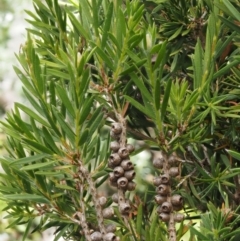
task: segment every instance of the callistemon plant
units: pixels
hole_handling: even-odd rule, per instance
[[[43,231],[51,227],[55,228],[55,241],[61,237],[66,240],[111,241],[123,240],[140,241],[215,240],[220,241],[239,240],[240,168],[239,138],[240,60],[239,46],[240,32],[240,5],[237,1],[219,0],[186,1],[182,0],[145,1],[115,0],[33,0],[34,11],[27,11],[29,27],[26,31],[26,42],[22,44],[17,55],[20,65],[14,69],[22,83],[26,104],[17,103],[2,124],[7,137],[6,148],[8,155],[1,158],[2,168],[0,190],[0,198],[7,203],[5,209],[13,222],[10,226],[26,223],[26,230],[23,236],[23,241],[30,232]]]

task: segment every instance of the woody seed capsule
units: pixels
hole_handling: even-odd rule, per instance
[[[116,203],[118,203],[118,194],[116,193],[115,192],[112,196],[112,201]]]
[[[122,188],[126,188],[128,184],[128,179],[125,177],[120,177],[117,181],[118,187]]]
[[[165,196],[160,195],[156,195],[154,198],[157,204],[161,204],[160,205],[167,200],[167,197]]]
[[[100,232],[96,231],[92,233],[90,237],[92,241],[101,241],[102,239],[102,234]]]
[[[120,146],[119,142],[115,141],[114,141],[110,143],[110,148],[112,151],[117,152],[119,150]]]
[[[175,177],[179,175],[179,168],[177,167],[171,167],[169,170],[169,174],[171,177]]]
[[[114,168],[113,172],[115,177],[119,178],[120,177],[124,175],[124,171],[122,167],[120,166],[118,166]]]
[[[126,171],[125,170],[124,175],[129,181],[133,180],[136,174],[134,170],[128,170],[130,171]]]
[[[109,224],[105,226],[106,231],[107,233],[112,232],[113,234],[116,230],[116,226],[113,224]]]
[[[114,214],[114,209],[111,207],[107,207],[109,208],[106,208],[102,210],[103,216],[105,218],[111,218]]]
[[[169,202],[164,202],[161,207],[162,212],[166,213],[170,213],[172,210],[172,204]]]
[[[116,166],[120,164],[121,163],[121,159],[119,155],[116,153],[114,153],[110,155],[109,160],[109,165],[114,166]]]
[[[119,156],[123,159],[128,157],[129,153],[127,149],[128,148],[123,147],[119,149],[118,152]]]
[[[123,160],[121,163],[121,167],[125,170],[129,170],[133,169],[133,163],[129,160]]]
[[[171,197],[171,201],[172,205],[177,206],[182,206],[183,204],[183,199],[181,195],[176,194]]]
[[[168,184],[170,180],[170,176],[168,174],[164,174],[160,176],[162,184]]]
[[[162,180],[161,177],[154,177],[153,182],[154,186],[160,186],[158,185],[162,184]]]
[[[118,141],[120,139],[120,135],[116,134],[111,130],[110,132],[110,136],[114,139]]]
[[[112,123],[111,127],[111,131],[115,134],[121,134],[122,130],[121,124],[119,123]]]
[[[131,191],[135,190],[136,186],[136,183],[135,183],[131,181],[129,183],[128,181],[127,190],[130,191]]]
[[[124,215],[128,215],[131,209],[130,204],[128,203],[120,203],[119,207],[120,211],[120,213]]]
[[[129,144],[127,144],[126,147],[129,153],[132,153],[135,149],[133,145]]]
[[[167,213],[161,213],[160,212],[159,217],[161,220],[161,221],[166,222],[168,222],[170,218],[170,215]]]
[[[163,167],[164,159],[162,158],[157,158],[153,160],[153,165],[155,168],[162,169]]]
[[[169,193],[169,186],[164,184],[162,184],[158,186],[157,189],[158,194],[165,196]]]
[[[110,233],[105,234],[104,236],[104,240],[107,241],[115,241],[116,238],[115,234],[110,232]]]
[[[101,196],[99,199],[99,203],[102,207],[103,206],[107,203],[107,198],[105,196]]]
[[[110,172],[109,175],[109,180],[112,182],[116,182],[118,178],[115,176],[113,172]]]
[[[174,221],[179,222],[183,221],[184,219],[184,214],[178,213],[174,215]]]

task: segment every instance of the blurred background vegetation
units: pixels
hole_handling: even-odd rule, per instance
[[[17,60],[15,57],[15,53],[18,53],[19,49],[24,42],[24,39],[26,39],[26,33],[25,29],[27,25],[27,23],[24,19],[26,16],[24,9],[31,9],[32,4],[30,0],[14,0],[14,2],[7,0],[0,0],[0,62],[0,119],[2,120],[5,116],[7,111],[11,109],[15,101],[23,101],[21,93],[21,87],[20,82],[17,77],[14,71],[12,66],[17,64]],[[20,240],[25,229],[25,224],[8,228],[10,220],[4,219],[7,214],[4,210],[5,204],[3,201],[0,201],[0,241],[11,241]],[[34,235],[30,235],[25,241],[35,240],[33,241],[47,240],[48,233],[44,236],[38,233],[34,233]],[[4,151],[3,144],[5,136],[0,125],[0,156],[4,155]],[[50,241],[54,238],[49,237]]]

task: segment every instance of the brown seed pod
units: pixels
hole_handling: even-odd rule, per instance
[[[164,174],[160,176],[161,180],[161,183],[164,184],[168,184],[170,180],[170,176],[168,174]]]
[[[115,192],[112,196],[112,201],[116,203],[118,203],[118,194],[116,193]]]
[[[161,213],[160,212],[159,217],[161,220],[161,221],[165,222],[168,222],[170,219],[170,215],[167,213]]]
[[[173,206],[181,206],[182,208],[183,204],[183,199],[181,195],[177,194],[173,195],[171,198],[171,202]]]
[[[120,166],[118,166],[113,169],[114,176],[118,178],[124,175],[124,171],[122,167]]]
[[[121,214],[124,215],[128,215],[131,210],[131,207],[129,203],[127,202],[125,203],[120,203],[119,208]]]
[[[105,226],[106,231],[107,233],[112,232],[113,234],[116,230],[116,226],[113,224],[109,224]]]
[[[116,235],[114,233],[110,232],[104,235],[104,240],[107,241],[115,241],[116,237]]]
[[[158,186],[157,189],[157,193],[161,195],[166,196],[168,194],[169,194],[170,189],[168,185],[162,184]]]
[[[123,189],[127,188],[128,183],[128,179],[125,177],[120,177],[117,181],[118,187],[121,188],[125,188]]]
[[[184,214],[180,213],[176,213],[178,214],[174,214],[174,221],[179,222],[183,221],[184,219]]]
[[[109,167],[115,166],[114,167],[119,165],[121,163],[121,159],[119,155],[116,153],[114,153],[110,155],[108,163]]]
[[[172,204],[169,202],[165,202],[163,203],[162,203],[161,207],[161,211],[164,213],[170,213],[172,210]]]
[[[129,153],[132,153],[135,149],[135,147],[131,144],[127,144],[126,147]]]
[[[118,135],[122,133],[122,127],[120,123],[112,123],[111,128],[111,130],[113,133]]]
[[[130,171],[126,171],[125,170],[124,175],[129,181],[133,180],[136,174],[134,170],[128,170]]]
[[[166,201],[167,199],[167,197],[165,196],[160,195],[156,195],[154,198],[156,203],[160,205]]]
[[[110,172],[109,175],[109,180],[112,182],[117,182],[117,178],[118,179],[114,174],[114,172]]]
[[[114,140],[119,141],[120,139],[120,135],[116,134],[111,130],[110,133],[110,135]]]
[[[119,149],[118,152],[119,156],[123,159],[127,158],[129,155],[129,153],[126,147],[123,147]]]
[[[177,161],[177,159],[175,158],[177,158],[176,154],[171,154],[168,158],[168,164],[172,166],[176,165]]]
[[[107,203],[107,198],[105,196],[101,196],[100,198],[99,196],[99,203],[102,207],[103,206]]]
[[[162,169],[163,168],[164,158],[157,158],[153,160],[153,165],[155,168]]]
[[[177,167],[171,167],[169,170],[169,174],[171,177],[175,177],[179,175],[179,168]]]
[[[102,239],[102,234],[100,232],[96,231],[92,233],[90,237],[92,241],[101,241]]]
[[[130,191],[131,191],[135,190],[136,186],[136,183],[135,183],[131,181],[129,183],[128,181],[127,190]]]
[[[103,216],[103,218],[107,218],[105,219],[113,217],[114,213],[114,209],[111,207],[107,207],[109,208],[106,208],[102,210]]]
[[[121,167],[125,170],[129,170],[133,169],[133,163],[129,160],[123,160],[121,163]]]
[[[110,148],[113,152],[117,152],[119,150],[120,146],[119,142],[116,141],[112,141],[110,144]]]
[[[153,180],[153,185],[156,186],[160,186],[158,185],[162,184],[162,180],[161,177],[154,177]]]

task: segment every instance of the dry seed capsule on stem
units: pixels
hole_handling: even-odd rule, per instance
[[[91,236],[90,235],[92,241],[101,241],[102,239],[102,234],[100,232],[96,231],[92,233]]]
[[[173,154],[169,156],[168,159],[168,164],[172,166],[176,165],[177,161],[177,156]]]
[[[132,153],[135,149],[133,145],[129,144],[127,144],[126,147],[129,153]]]
[[[171,177],[175,177],[179,175],[179,168],[177,167],[171,167],[169,170],[169,174]]]
[[[114,176],[118,178],[123,176],[124,175],[124,171],[122,167],[120,166],[118,166],[113,169]]]
[[[111,130],[110,133],[110,135],[114,140],[119,141],[120,139],[120,135],[116,134]]]
[[[113,233],[110,232],[104,235],[104,240],[107,241],[115,241],[116,239],[116,235]]]
[[[116,141],[112,141],[110,144],[110,148],[113,152],[117,152],[119,150],[120,146],[119,142]]]
[[[170,180],[170,176],[168,174],[164,174],[160,176],[161,180],[161,183],[164,184],[168,184]]]
[[[169,194],[169,192],[170,190],[168,185],[162,184],[158,186],[157,189],[158,194],[165,196],[168,194]]]
[[[133,180],[136,174],[134,170],[128,170],[130,171],[126,171],[125,170],[124,175],[129,181]]]
[[[105,196],[101,196],[99,199],[99,203],[101,207],[102,206],[103,207],[107,202],[107,198]]]
[[[183,204],[183,199],[181,195],[177,194],[176,194],[171,197],[171,201],[172,205],[177,206],[182,206]]]
[[[112,196],[112,201],[116,203],[118,203],[118,194],[116,193],[115,192]]]
[[[109,218],[113,217],[114,213],[114,209],[111,207],[107,207],[109,208],[106,208],[102,210],[103,216],[105,218]]]
[[[134,168],[132,167],[134,167],[132,162],[129,160],[123,160],[121,163],[121,167],[125,170],[130,170]]]
[[[127,148],[123,147],[119,149],[118,152],[119,156],[123,159],[127,158],[129,156],[129,152],[128,152]]]
[[[129,183],[128,181],[127,190],[130,191],[131,191],[135,190],[136,186],[136,183],[135,183],[131,181]]]
[[[105,226],[106,232],[108,233],[112,232],[113,234],[116,230],[116,226],[113,224],[109,224]]]
[[[108,164],[112,166],[117,166],[121,163],[121,159],[119,155],[116,153],[114,153],[110,155]]]
[[[161,221],[165,222],[168,222],[170,219],[170,215],[167,213],[161,213],[160,212],[159,217],[161,220]]]
[[[131,210],[131,208],[130,204],[126,202],[122,202],[121,204],[120,202],[119,209],[121,214],[124,215],[128,215]]]
[[[153,185],[156,186],[160,186],[158,185],[162,184],[162,180],[161,177],[154,177],[153,180]]]
[[[157,158],[153,160],[153,165],[155,168],[162,169],[163,167],[164,159],[162,158]]]
[[[178,213],[176,214],[174,214],[174,221],[179,222],[183,221],[184,219],[184,214]]]
[[[117,182],[119,188],[123,188],[123,189],[127,188],[128,183],[128,179],[125,177],[120,177]]]
[[[113,133],[118,135],[122,133],[122,127],[120,123],[112,123],[111,128],[111,130]]]
[[[156,203],[160,205],[166,201],[167,199],[167,197],[165,196],[160,195],[156,195],[154,198]]]
[[[114,172],[110,172],[109,175],[109,180],[112,182],[117,182],[118,177],[115,176]]]
[[[163,203],[162,203],[161,207],[161,211],[164,213],[170,213],[172,210],[172,204],[169,202],[165,202]]]

